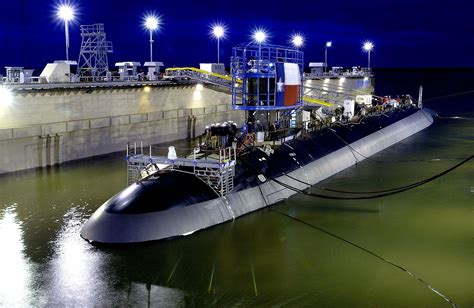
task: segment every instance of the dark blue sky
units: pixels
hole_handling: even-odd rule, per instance
[[[366,65],[367,57],[361,50],[361,42],[370,38],[375,44],[372,60],[373,67],[474,67],[474,0],[433,1],[409,0],[352,1],[346,0],[311,1],[212,1],[172,0],[163,1],[149,0],[75,0],[79,13],[76,24],[71,27],[71,58],[77,60],[80,46],[79,24],[105,23],[107,35],[114,45],[114,52],[109,59],[110,63],[133,60],[143,62],[149,58],[148,37],[141,25],[144,12],[155,11],[163,16],[164,24],[161,32],[155,35],[155,58],[164,62],[166,66],[197,66],[199,62],[216,62],[216,42],[209,38],[209,25],[215,20],[227,23],[229,30],[227,39],[221,43],[221,59],[228,63],[232,46],[248,40],[253,27],[262,26],[270,31],[272,44],[287,44],[290,34],[296,31],[304,34],[307,40],[304,48],[306,63],[312,61],[323,61],[325,40],[333,40],[333,45],[329,53],[329,64],[340,66]],[[46,62],[65,58],[63,25],[55,20],[54,6],[58,2],[37,0],[0,0],[0,66],[13,65],[42,68]]]

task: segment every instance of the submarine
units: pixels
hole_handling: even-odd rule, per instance
[[[342,104],[326,104],[321,100],[318,106],[305,106],[305,101],[316,101],[305,97],[302,85],[304,81],[302,51],[294,48],[249,43],[234,47],[231,60],[232,80],[232,101],[234,112],[245,112],[249,119],[241,126],[230,122],[207,127],[198,145],[186,157],[177,157],[175,147],[170,147],[167,156],[157,156],[134,149],[126,152],[130,185],[100,206],[84,225],[80,236],[92,243],[125,244],[160,240],[184,236],[237,218],[241,216],[272,205],[316,184],[429,127],[434,121],[431,111],[422,107],[420,100],[416,105],[408,95],[401,100],[374,99],[367,103],[359,104],[346,93]]]

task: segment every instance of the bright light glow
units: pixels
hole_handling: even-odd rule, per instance
[[[332,41],[328,41],[327,43],[326,41],[326,47],[332,47]]]
[[[33,270],[29,261],[25,254],[24,233],[21,221],[17,218],[16,205],[8,207],[4,210],[0,211],[0,240],[2,244],[2,250],[0,266],[0,271],[3,275],[0,275],[0,298],[2,303],[5,307],[24,306],[29,306],[33,304],[27,300],[31,298],[32,278]]]
[[[324,81],[324,83],[327,83],[331,80],[329,78],[325,78]]]
[[[225,35],[226,29],[224,25],[218,24],[214,24],[212,27],[212,34],[215,38],[220,39],[225,37]]]
[[[368,77],[363,77],[365,78],[362,80],[367,81],[370,79]]]
[[[149,86],[145,86],[144,88],[144,92],[146,93],[150,93],[151,92],[151,88]]]
[[[292,36],[292,40],[291,41],[294,46],[294,47],[298,48],[304,45],[304,40],[303,36],[299,34],[296,34]]]
[[[0,87],[0,107],[5,106],[9,106],[12,104],[13,100],[13,96],[10,90],[4,87]]]
[[[374,48],[374,44],[373,43],[369,41],[365,41],[363,44],[363,50],[365,50],[367,52],[373,51],[371,50]]]
[[[85,221],[84,214],[71,202],[72,208],[66,212],[60,224],[62,228],[56,232],[54,239],[54,254],[48,264],[47,274],[50,278],[45,287],[52,294],[58,294],[58,292],[63,292],[72,298],[80,298],[81,294],[94,294],[94,289],[101,285],[101,281],[104,279],[102,274],[104,269],[103,260],[103,255],[99,255],[90,249],[90,244],[83,240],[78,236]]]
[[[160,25],[160,20],[158,16],[151,15],[146,17],[145,18],[145,22],[144,24],[147,29],[151,31],[154,31],[158,29]]]
[[[255,41],[260,44],[264,42],[267,38],[267,33],[262,29],[258,29],[254,31],[253,36],[254,41]]]
[[[344,83],[346,80],[346,78],[344,77],[342,77],[339,79],[339,83]]]
[[[202,99],[202,92],[200,90],[196,89],[193,94],[193,100],[196,101],[201,101]]]
[[[63,4],[57,8],[57,17],[62,20],[68,22],[66,21],[71,21],[74,19],[75,15],[74,7],[69,4]]]
[[[203,90],[203,85],[201,84],[197,84],[196,86],[196,90],[200,91]]]

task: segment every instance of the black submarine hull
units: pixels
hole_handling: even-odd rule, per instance
[[[96,211],[85,224],[80,235],[90,242],[115,244],[144,242],[189,235],[197,231],[217,225],[283,200],[293,195],[295,191],[284,187],[273,180],[275,179],[298,189],[304,189],[308,187],[307,183],[314,185],[399,142],[430,126],[433,122],[433,117],[429,111],[412,107],[383,114],[377,117],[369,117],[359,124],[312,133],[305,137],[289,141],[270,155],[260,150],[256,150],[241,159],[246,163],[237,162],[241,169],[236,174],[234,191],[224,198],[202,194],[191,200],[181,197],[185,192],[176,187],[177,194],[169,200],[161,197],[161,203],[176,203],[165,206],[160,205],[160,196],[167,192],[157,192],[154,197],[138,202],[143,209],[139,211],[134,210],[135,206],[130,206],[143,189],[148,189],[145,194],[153,195],[153,187],[141,187],[136,182],[109,200]],[[184,186],[192,186],[190,177],[182,177],[177,183],[182,181]],[[175,172],[171,171],[170,179]],[[253,165],[248,169],[246,165]]]

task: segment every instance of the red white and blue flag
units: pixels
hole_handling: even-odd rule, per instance
[[[295,105],[299,103],[299,96],[301,84],[301,79],[300,72],[298,64],[294,63],[276,63],[276,106],[290,106]]]

